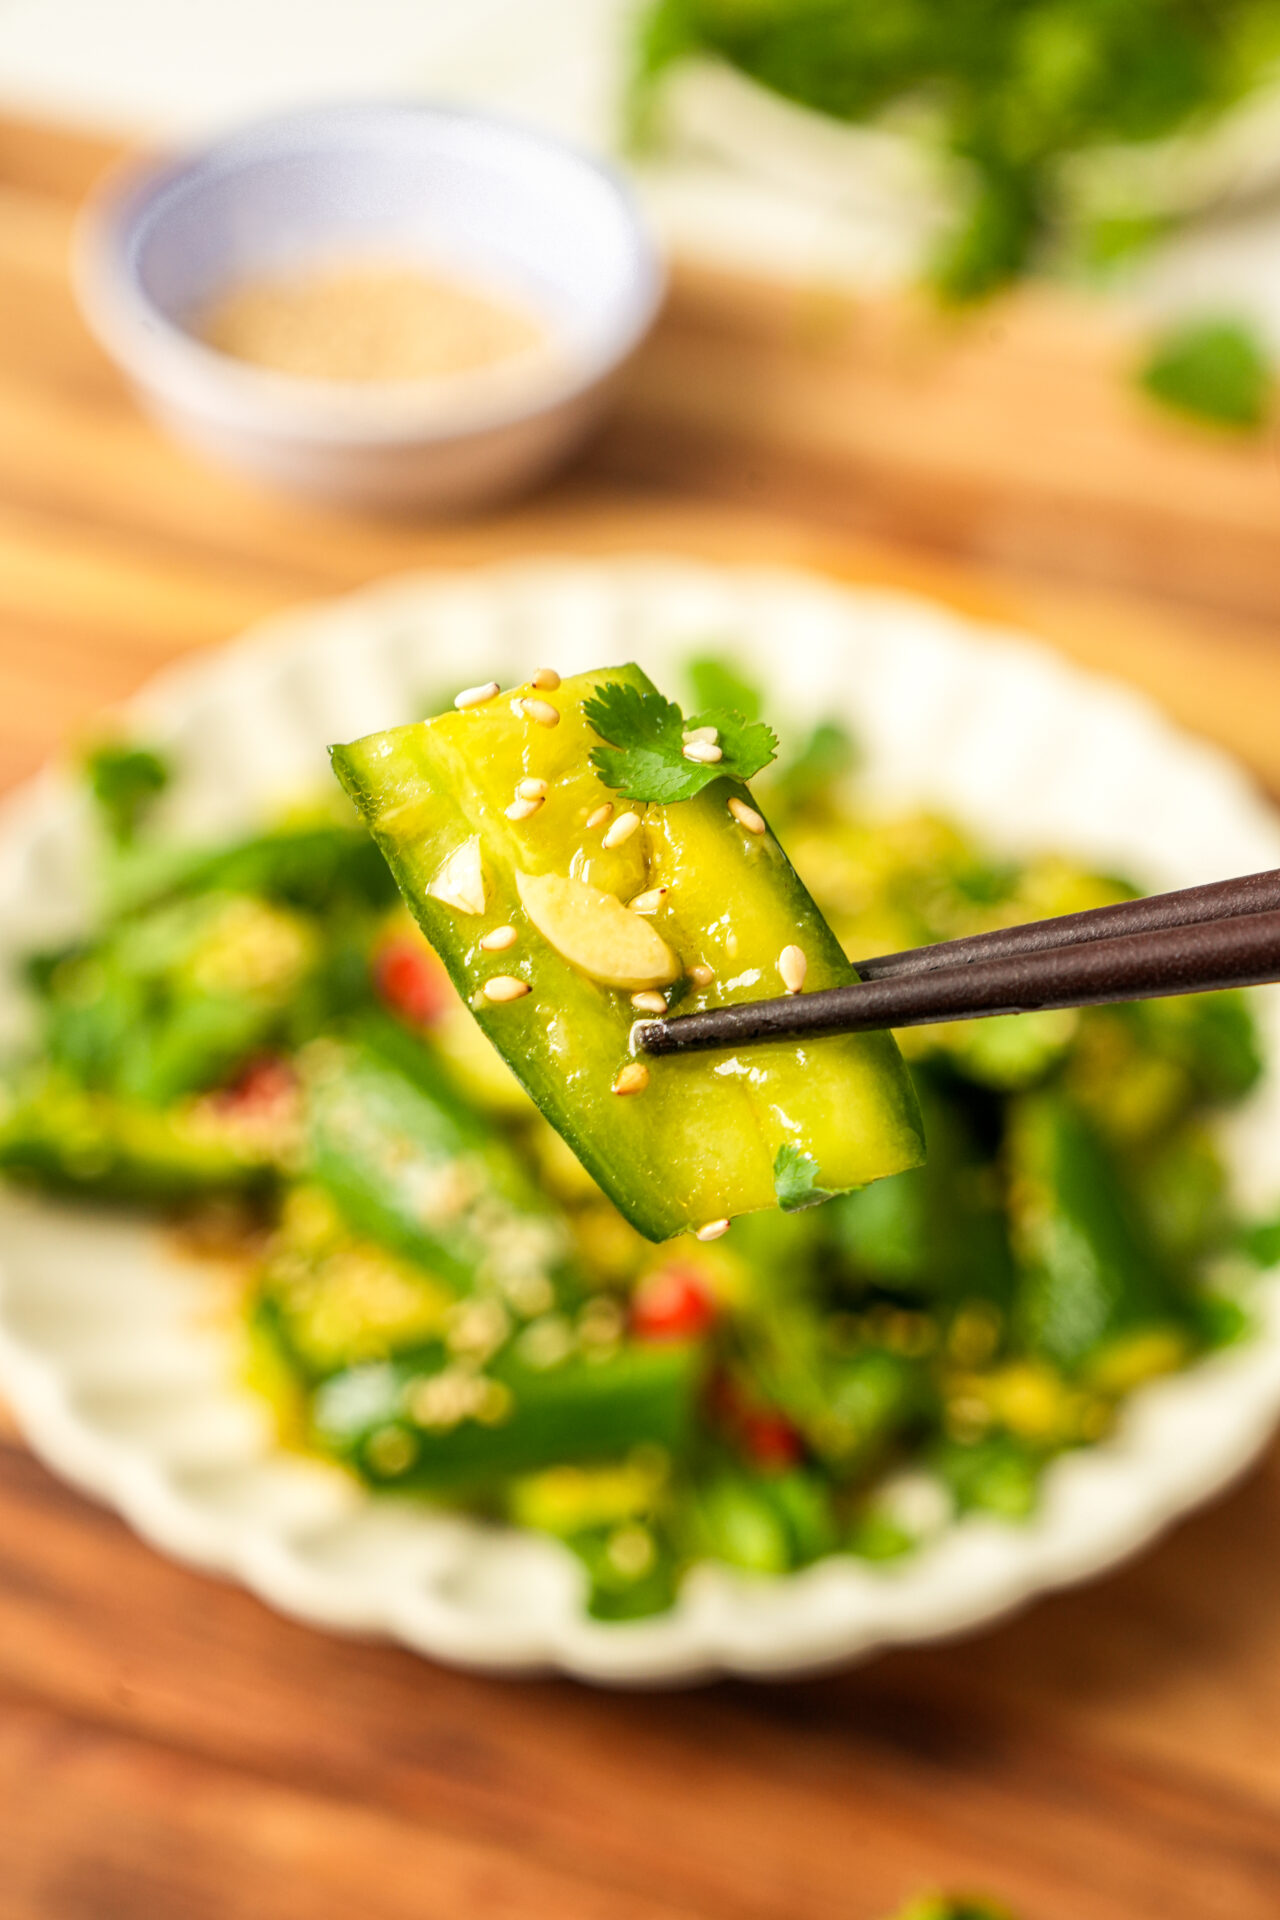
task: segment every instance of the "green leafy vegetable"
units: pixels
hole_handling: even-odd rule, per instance
[[[610,681],[582,705],[584,714],[594,731],[608,744],[591,752],[592,765],[603,782],[630,799],[644,803],[668,804],[691,798],[718,777],[727,776],[746,782],[774,759],[778,742],[765,723],[745,719],[741,714],[719,707],[699,714],[686,722],[679,707],[659,694]],[[722,758],[709,764],[685,758],[685,732],[706,727],[716,728]]]
[[[759,720],[763,709],[763,698],[759,687],[744,677],[732,659],[717,655],[707,655],[692,659],[687,666],[686,675],[696,703],[709,708],[728,708],[748,721]]]
[[[1176,411],[1223,426],[1254,431],[1265,423],[1271,407],[1272,372],[1267,351],[1252,331],[1239,321],[1201,320],[1179,326],[1157,341],[1140,373],[1141,384],[1152,397]]]
[[[938,1894],[924,1896],[912,1902],[896,1916],[896,1920],[1013,1920],[1007,1910],[985,1899],[967,1895],[950,1895]]]
[[[792,1212],[818,1205],[832,1197],[819,1185],[820,1171],[814,1157],[792,1144],[785,1144],[778,1150],[773,1169],[775,1190],[780,1208],[785,1212]]]
[[[1080,252],[1100,219],[1124,220],[1129,235],[1165,210],[1157,192],[1135,206],[1123,170],[1108,165],[1108,150],[1157,142],[1207,127],[1268,78],[1280,51],[1280,10],[1269,0],[932,0],[652,0],[641,20],[632,107],[633,127],[642,137],[656,128],[655,90],[662,73],[691,54],[717,56],[785,98],[840,121],[911,127],[936,162],[943,193],[950,189],[952,220],[930,276],[948,301],[973,301],[1027,272],[1062,235]]]
[[[1240,1237],[1242,1251],[1260,1267],[1270,1267],[1280,1261],[1280,1216],[1255,1223],[1242,1230]]]
[[[796,753],[780,765],[775,780],[775,787],[789,805],[803,805],[851,772],[857,763],[857,748],[848,731],[838,723],[823,721],[815,726]]]
[[[169,783],[170,772],[166,762],[152,750],[113,743],[105,743],[87,753],[85,767],[90,787],[111,837],[122,845],[132,840],[151,805]]]

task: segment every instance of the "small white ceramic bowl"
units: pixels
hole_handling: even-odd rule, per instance
[[[664,290],[661,265],[624,182],[605,166],[551,138],[483,113],[432,105],[378,103],[312,110],[253,126],[188,157],[127,172],[109,184],[85,210],[75,252],[76,288],[90,328],[128,376],[144,408],[186,442],[271,484],[353,505],[451,512],[473,507],[526,486],[566,455],[599,417],[619,371],[651,324]],[[233,285],[313,267],[361,262],[412,264],[520,303],[545,322],[550,346],[509,363],[431,382],[363,385],[302,379],[250,366],[205,346],[190,330],[191,318]]]

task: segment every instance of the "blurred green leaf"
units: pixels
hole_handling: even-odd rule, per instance
[[[1238,430],[1256,430],[1265,424],[1271,409],[1272,371],[1266,348],[1245,324],[1232,320],[1199,320],[1177,326],[1156,341],[1140,373],[1141,386],[1158,402],[1184,415]]]
[[[85,773],[109,834],[118,843],[125,844],[133,839],[152,803],[167,786],[171,777],[167,761],[149,749],[108,742],[87,752],[84,763]]]

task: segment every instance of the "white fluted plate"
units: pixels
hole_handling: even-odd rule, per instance
[[[1261,1285],[1259,1332],[1245,1344],[1134,1394],[1113,1437],[1051,1466],[1040,1511],[1026,1526],[965,1517],[907,1561],[882,1569],[839,1556],[785,1579],[752,1579],[713,1565],[694,1569],[669,1615],[610,1626],[586,1617],[579,1567],[555,1542],[364,1491],[337,1469],[280,1450],[264,1412],[238,1380],[236,1324],[214,1276],[144,1224],[0,1192],[0,1385],[33,1448],[55,1471],[112,1506],[162,1552],[241,1582],[282,1611],[329,1629],[386,1634],[439,1659],[500,1671],[550,1667],[606,1682],[680,1682],[722,1671],[777,1675],[963,1630],[1118,1561],[1237,1474],[1261,1449],[1280,1414],[1280,1273]],[[796,719],[838,715],[862,741],[869,785],[889,803],[934,803],[1011,850],[1055,847],[1160,889],[1280,865],[1280,822],[1227,758],[1177,732],[1137,695],[1075,670],[1041,647],[901,594],[835,587],[803,573],[635,559],[521,563],[450,575],[410,577],[262,624],[237,644],[164,673],[129,707],[131,725],[175,754],[182,775],[167,807],[174,833],[206,834],[250,823],[270,804],[325,776],[324,745],[417,715],[436,691],[495,677],[511,683],[545,662],[567,672],[634,657],[667,683],[690,648],[731,645]],[[0,972],[11,977],[13,958],[84,924],[90,908],[89,819],[71,782],[51,771],[17,795],[0,814]],[[1280,1005],[1271,989],[1258,996],[1269,1068],[1261,1092],[1231,1124],[1230,1158],[1238,1189],[1254,1205],[1280,1196]],[[22,1006],[9,983],[0,994],[0,1037],[21,1025]]]

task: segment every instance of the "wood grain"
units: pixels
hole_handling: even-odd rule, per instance
[[[1181,422],[1152,405],[1134,385],[1144,339],[1101,304],[1056,290],[1027,289],[965,319],[941,316],[918,299],[867,300],[717,276],[685,264],[678,271],[666,319],[638,366],[632,392],[608,444],[616,471],[753,502],[788,494],[814,518],[847,530],[913,542],[974,559],[1118,585],[1273,619],[1280,613],[1280,466],[1273,432],[1245,436]]]
[[[1126,1570],[956,1646],[894,1655],[847,1675],[771,1687],[725,1685],[680,1695],[612,1696],[553,1681],[494,1682],[438,1668],[389,1647],[334,1639],[276,1618],[248,1594],[171,1565],[44,1472],[0,1416],[0,1920],[339,1920],[481,1915],[514,1920],[874,1920],[915,1887],[968,1882],[1021,1904],[1027,1920],[1276,1920],[1280,1893],[1280,1460]],[[470,564],[499,554],[667,549],[729,561],[786,561],[938,595],[984,618],[1032,628],[1088,664],[1123,674],[1239,754],[1280,794],[1280,658],[1267,621],[1271,561],[1258,557],[1246,592],[1234,585],[1237,556],[1267,537],[1266,511],[1211,504],[1194,522],[1177,487],[1151,488],[1156,527],[1184,526],[1216,559],[1192,579],[1170,566],[1181,609],[1056,576],[1093,524],[1079,503],[1058,557],[1026,551],[997,575],[940,556],[960,522],[930,524],[932,555],[887,539],[901,521],[848,501],[849,454],[831,443],[811,365],[769,303],[716,320],[721,291],[672,310],[609,436],[553,494],[496,522],[436,528],[363,521],[266,498],[181,456],[141,421],[76,321],[63,270],[73,203],[109,155],[101,144],[0,124],[0,785],[26,774],[164,663],[287,603],[355,586],[394,568]],[[729,379],[707,386],[717,323],[758,344]],[[1138,473],[1110,484],[1116,525],[1146,490]],[[789,395],[809,391],[811,431],[794,430]],[[901,473],[928,465],[920,439],[902,443]],[[977,488],[955,460],[940,492]],[[1130,565],[1093,560],[1085,571],[1134,578]]]

